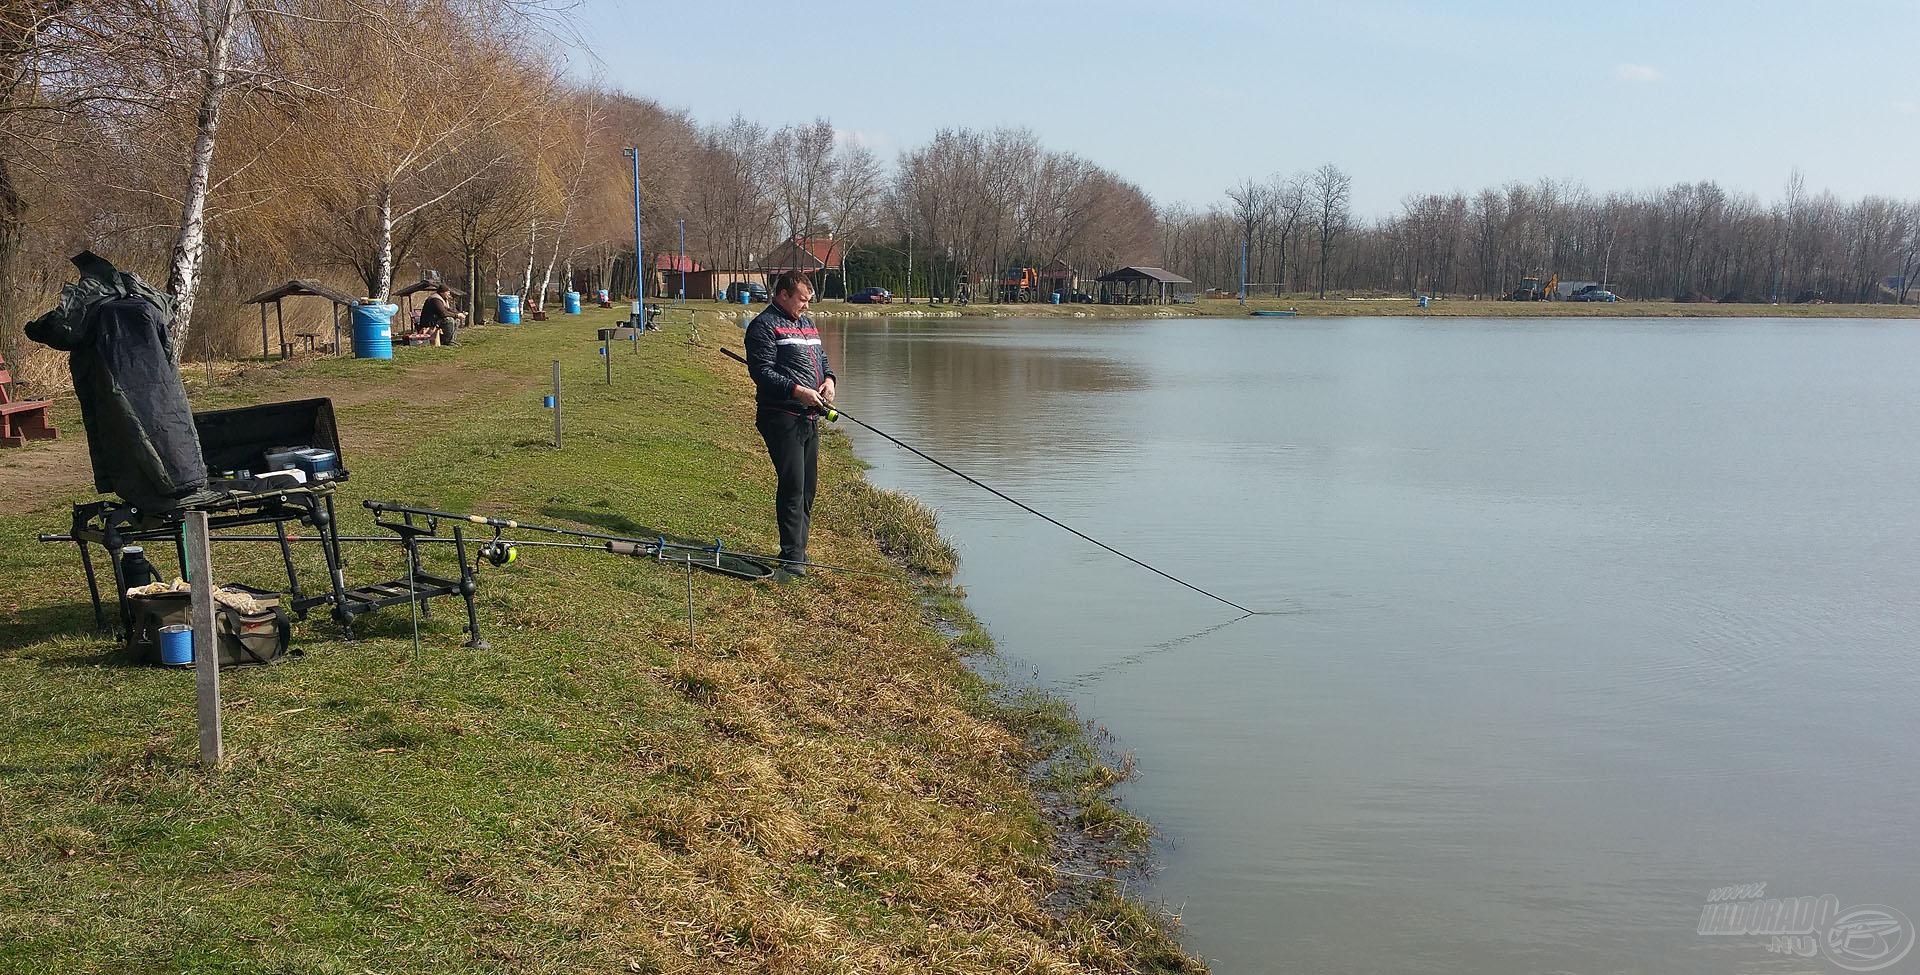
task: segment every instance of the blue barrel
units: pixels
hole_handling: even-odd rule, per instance
[[[581,295],[575,291],[566,291],[564,295],[564,310],[566,314],[582,314]]]
[[[1061,304],[1062,298],[1061,292],[1051,292],[1051,304],[1057,305]]]
[[[751,291],[744,289],[742,289],[739,296],[741,305],[751,305]]]
[[[391,359],[393,355],[391,333],[391,321],[399,306],[391,304],[364,304],[354,306],[351,311],[353,353],[355,358],[368,359]]]
[[[496,319],[499,324],[508,325],[517,325],[521,323],[520,300],[519,295],[505,294],[497,295],[497,302]]]

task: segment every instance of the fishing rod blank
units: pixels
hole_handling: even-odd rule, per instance
[[[1192,584],[1078,530],[933,457],[911,445],[838,408],[826,406],[824,415],[831,422],[840,417],[845,417],[873,433],[988,492],[1098,547],[1193,591],[1251,616],[1274,614],[1251,610],[1235,602]],[[744,358],[730,349],[722,348],[723,352],[742,364],[747,364]]]
[[[594,546],[616,554],[638,557],[650,556],[661,561],[680,563],[741,578],[758,579],[771,575],[773,570],[767,560],[744,553],[726,552],[719,543],[702,544],[679,540],[670,541],[663,534],[647,539],[562,528],[468,513],[451,512],[415,506],[368,500],[362,505],[377,514],[390,513],[465,522],[495,528],[496,536],[507,530],[531,531],[598,540],[602,544]],[[670,559],[667,554],[670,550],[681,554]]]
[[[767,571],[747,572],[741,569],[765,570],[769,566],[798,566],[898,580],[898,575],[805,560],[787,559],[739,550],[726,550],[719,542],[699,543],[672,536],[633,537],[555,527],[468,513],[450,512],[415,506],[365,500],[362,505],[377,513],[388,512],[463,521],[494,528],[498,531],[513,530],[535,531],[596,540],[603,544],[578,546],[636,557],[650,556],[677,563],[685,562],[745,578],[763,578]],[[681,557],[666,558],[664,551],[682,552]],[[695,554],[706,556],[725,564],[694,558]],[[544,543],[551,547],[563,547],[558,543]]]

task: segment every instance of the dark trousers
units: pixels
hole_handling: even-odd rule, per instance
[[[776,512],[781,542],[780,558],[799,561],[806,560],[811,510],[815,497],[817,481],[818,430],[816,421],[811,418],[767,409],[757,414],[756,425],[765,443],[778,478]]]

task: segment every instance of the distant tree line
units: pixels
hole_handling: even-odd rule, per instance
[[[751,269],[788,238],[831,238],[848,247],[847,285],[903,283],[911,259],[916,294],[954,295],[961,277],[1062,261],[1089,277],[1125,264],[1160,264],[1218,289],[1239,286],[1242,249],[1255,292],[1499,294],[1532,273],[1604,281],[1630,297],[1783,299],[1818,291],[1830,300],[1905,301],[1920,258],[1920,209],[1878,196],[1849,203],[1807,191],[1797,174],[1770,205],[1702,182],[1652,192],[1599,195],[1550,181],[1465,194],[1410,196],[1396,214],[1371,222],[1353,217],[1351,177],[1334,165],[1232,186],[1215,208],[1160,207],[1133,182],[1078,155],[1048,148],[1028,129],[945,129],[887,161],[825,118],[771,129],[742,116],[707,124],[643,98],[566,76],[556,52],[574,43],[559,9],[541,0],[14,0],[0,6],[0,300],[13,312],[0,327],[0,352],[20,356],[19,326],[72,275],[66,257],[89,247],[164,285],[177,298],[176,347],[189,356],[245,351],[252,326],[244,297],[291,277],[315,277],[378,298],[432,270],[483,299],[499,291],[542,301],[574,283],[627,293],[634,276],[632,170],[621,149],[637,148],[647,262],[679,250],[708,267]]]
[[[1581,187],[1549,180],[1465,193],[1410,195],[1396,213],[1366,225],[1353,221],[1345,195],[1348,180],[1331,164],[1310,172],[1240,182],[1227,190],[1225,202],[1203,213],[1171,208],[1161,215],[1165,263],[1226,291],[1238,288],[1242,245],[1254,293],[1353,292],[1499,296],[1530,276],[1601,282],[1624,296],[1682,301],[1776,301],[1907,302],[1920,269],[1920,201],[1871,196],[1847,203],[1828,193],[1811,194],[1797,171],[1771,204],[1706,181],[1644,192],[1596,194]]]

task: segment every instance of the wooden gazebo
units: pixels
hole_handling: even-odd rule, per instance
[[[1096,278],[1101,285],[1100,301],[1106,304],[1170,304],[1175,285],[1193,285],[1191,280],[1162,268],[1127,266]]]
[[[355,297],[310,279],[293,279],[246,300],[243,304],[256,304],[260,306],[263,358],[270,357],[267,305],[272,304],[277,323],[282,358],[290,357],[292,347],[286,340],[282,302],[286,297],[313,296],[326,298],[333,304],[333,354],[341,354],[341,312],[364,303],[364,299]]]
[[[411,321],[413,311],[413,295],[425,291],[435,291],[445,283],[442,279],[424,276],[421,280],[392,292],[392,299],[397,302],[404,298],[405,320]],[[447,284],[449,292],[458,299],[466,299],[467,292]]]

